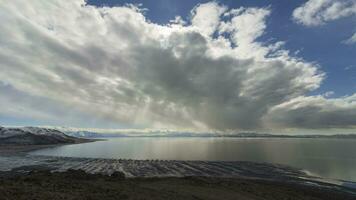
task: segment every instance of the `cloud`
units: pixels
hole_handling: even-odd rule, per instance
[[[326,116],[323,121],[315,120],[315,127],[329,127],[328,120],[334,120],[333,116],[348,108],[350,117],[356,117],[354,104],[347,98],[331,100],[321,97],[305,95],[319,87],[324,77],[317,64],[292,56],[283,47],[283,42],[269,43],[257,41],[265,32],[267,19],[271,12],[269,8],[241,8],[230,10],[225,6],[215,2],[200,4],[193,8],[190,21],[183,23],[180,17],[166,25],[155,24],[146,19],[142,9],[131,5],[112,7],[97,7],[86,4],[84,0],[62,1],[14,1],[0,3],[0,79],[6,86],[0,94],[1,104],[11,110],[1,109],[0,114],[21,116],[54,121],[59,125],[66,125],[69,118],[81,124],[87,120],[88,116],[96,121],[122,124],[135,127],[160,128],[188,128],[200,130],[211,129],[216,130],[239,129],[263,129],[273,127],[285,128],[294,126],[311,127],[308,123],[295,123],[294,113],[290,114],[285,106],[302,99],[323,99],[324,104],[315,109],[315,117]],[[354,121],[347,119],[338,123],[330,121],[333,126],[349,126],[356,125]],[[13,101],[8,98],[11,91],[16,91],[14,99],[21,94],[21,101]],[[11,111],[16,105],[23,106],[24,112]],[[319,114],[330,104],[335,105],[333,110]],[[313,107],[315,101],[305,101]],[[297,113],[303,113],[306,109],[302,109]],[[344,107],[338,106],[344,102]]]
[[[199,4],[191,11],[192,17],[191,22],[193,27],[196,27],[199,31],[199,32],[207,35],[210,36],[215,32],[220,22],[220,16],[228,9],[224,6],[217,5],[219,4],[215,2],[210,2],[208,3],[203,4]]]
[[[321,25],[327,22],[354,15],[356,14],[356,2],[352,0],[310,0],[305,3],[299,7],[295,9],[293,13],[293,17],[297,22],[307,26],[316,26]]]
[[[319,26],[324,24],[328,22],[347,17],[354,16],[356,15],[356,2],[353,0],[308,0],[308,1],[293,11],[293,19],[298,23],[302,24],[306,26]],[[351,37],[344,43],[351,44],[356,42],[356,33]]]
[[[310,97],[303,96],[293,99],[277,106],[270,110],[269,114],[265,116],[264,121],[274,128],[284,127],[286,123],[290,128],[301,128],[299,127],[319,129],[320,128],[336,128],[340,127],[347,128],[355,128],[356,120],[355,121],[356,109],[356,94],[346,97],[334,99],[327,99],[323,96],[308,96]]]
[[[356,32],[354,35],[345,41],[343,41],[347,44],[355,44],[356,42]]]
[[[94,117],[80,108],[76,107],[75,104],[70,104],[40,96],[33,96],[30,94],[16,89],[11,86],[0,81],[0,93],[5,95],[0,95],[0,102],[1,108],[0,117],[5,118],[9,118],[15,124],[21,124],[22,120],[38,124],[55,125],[62,124],[62,125],[87,128],[90,127],[103,128],[118,127],[125,128],[124,125],[105,117],[97,118]]]

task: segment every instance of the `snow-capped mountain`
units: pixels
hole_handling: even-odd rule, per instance
[[[94,132],[86,131],[69,131],[71,132],[66,132],[66,134],[74,137],[83,138],[98,138],[105,137],[105,135],[103,134],[98,133]]]
[[[17,128],[0,127],[0,144],[12,144],[25,145],[50,144],[71,143],[75,143],[84,142],[85,139],[78,138],[67,135],[60,131],[53,129],[34,127],[23,127]]]

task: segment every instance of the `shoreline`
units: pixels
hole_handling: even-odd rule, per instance
[[[65,173],[72,170],[78,170],[89,175],[97,176],[96,175],[109,177],[114,173],[118,171],[126,176],[126,180],[133,179],[144,181],[156,179],[164,180],[173,179],[179,181],[188,177],[200,178],[212,180],[221,180],[228,184],[233,180],[247,180],[253,182],[269,182],[269,184],[280,183],[298,185],[305,187],[317,187],[321,190],[327,191],[332,190],[352,195],[356,195],[355,183],[349,181],[349,185],[345,184],[337,184],[334,182],[329,182],[324,179],[310,175],[301,170],[287,166],[268,163],[260,163],[244,161],[187,161],[165,160],[147,160],[113,159],[80,158],[68,157],[40,156],[28,154],[32,151],[44,148],[51,148],[67,144],[57,144],[53,145],[12,145],[0,146],[0,162],[9,166],[0,166],[1,176],[6,177],[27,176],[34,172],[48,171],[52,173]]]
[[[79,138],[82,139],[74,143],[69,143],[49,144],[40,145],[34,144],[29,145],[13,144],[1,144],[0,147],[0,156],[3,155],[17,155],[26,154],[32,151],[48,148],[52,148],[61,146],[70,145],[80,144],[84,143],[88,143],[106,140],[104,139],[85,139]]]
[[[68,144],[50,144],[48,145],[0,145],[0,156],[3,155],[17,155],[26,154],[32,151],[38,150],[40,149],[56,147],[66,145]]]

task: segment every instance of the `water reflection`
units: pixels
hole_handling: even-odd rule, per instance
[[[48,149],[44,149],[34,152],[35,154],[60,156],[83,157],[106,158],[143,159],[187,160],[216,160],[221,161],[225,160],[230,161],[240,160],[286,164],[292,166],[304,169],[310,172],[324,177],[356,181],[356,140],[330,139],[257,139],[221,138],[116,138],[105,141],[100,141],[92,143],[69,145]]]

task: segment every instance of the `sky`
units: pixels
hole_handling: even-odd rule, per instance
[[[280,131],[293,129],[300,130],[354,130],[356,125],[356,2],[352,0],[299,0],[291,1],[269,0],[184,1],[172,0],[122,1],[116,0],[28,1],[18,0],[10,1],[0,0],[0,125],[17,126],[60,126],[98,128],[195,130],[199,131],[216,130],[220,131],[235,130],[271,130]]]

